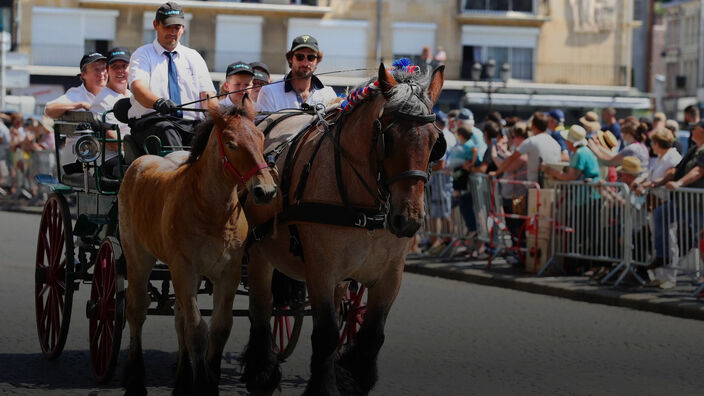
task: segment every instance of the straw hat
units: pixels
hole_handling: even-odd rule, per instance
[[[639,159],[634,156],[627,156],[623,158],[622,165],[616,168],[618,172],[633,175],[640,175],[644,170]]]
[[[592,133],[601,129],[601,125],[598,120],[600,120],[596,112],[590,111],[584,116],[579,118],[579,120],[584,126],[588,133]]]
[[[611,149],[617,146],[619,142],[618,141],[618,140],[613,133],[609,130],[608,130],[604,132],[604,140],[608,148]]]
[[[571,126],[569,130],[564,130],[560,131],[561,136],[566,140],[570,142],[576,146],[586,144],[586,133],[585,129],[581,126],[576,124]]]
[[[604,136],[604,132],[600,130],[598,130],[596,135],[598,142],[599,140],[600,145],[604,147],[609,148],[608,144],[605,141]]]
[[[44,114],[39,122],[39,124],[40,124],[49,132],[54,132],[54,120],[51,118],[45,115]]]

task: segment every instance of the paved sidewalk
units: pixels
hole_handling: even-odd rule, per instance
[[[500,258],[492,261],[492,269],[487,269],[487,261],[449,261],[445,259],[411,256],[407,261],[405,271],[420,274],[491,286],[500,287],[594,303],[624,307],[674,316],[699,320],[704,320],[704,299],[698,300],[692,295],[696,288],[687,276],[679,277],[677,287],[669,289],[650,288],[635,286],[622,286],[602,285],[584,276],[553,276],[537,277],[524,271],[520,268],[515,268]]]

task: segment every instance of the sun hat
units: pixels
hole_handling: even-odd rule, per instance
[[[595,132],[601,129],[601,125],[598,120],[599,118],[596,112],[590,111],[583,116],[578,119],[584,126],[588,134],[589,133]]]
[[[623,158],[622,165],[616,168],[617,172],[633,175],[640,175],[644,170],[639,159],[634,156],[627,156]]]
[[[608,130],[604,132],[604,140],[606,144],[606,146],[610,149],[612,149],[618,145],[618,140],[613,133],[609,130]]]
[[[581,126],[575,124],[570,127],[569,130],[561,130],[560,133],[565,140],[570,142],[574,145],[584,145],[586,142],[586,133],[585,129]]]

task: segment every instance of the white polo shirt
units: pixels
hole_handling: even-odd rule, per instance
[[[291,73],[285,76],[284,80],[280,80],[276,82],[262,87],[259,94],[255,108],[257,112],[271,112],[289,108],[294,108],[299,109],[304,102],[299,94],[293,88],[289,80]],[[322,83],[316,76],[312,76],[312,82],[313,88],[309,97],[305,102],[310,105],[321,103],[326,105],[330,102],[336,99],[337,95],[331,87],[326,87]]]
[[[222,106],[226,106],[230,107],[234,105],[229,97],[229,95],[227,95],[218,103]]]
[[[129,88],[135,80],[143,81],[152,93],[161,98],[169,99],[168,76],[168,68],[169,58],[164,54],[165,50],[156,39],[152,43],[144,45],[137,49],[131,56],[129,67]],[[214,85],[205,62],[198,52],[179,43],[175,49],[174,63],[178,72],[181,103],[187,103],[200,99],[200,92],[216,92]],[[147,108],[141,105],[133,96],[131,100],[131,107],[128,113],[129,118],[133,118],[154,112],[153,108]],[[183,119],[199,119],[204,117],[203,113],[183,111]],[[204,102],[200,102],[188,107],[201,108]]]
[[[96,113],[101,116],[106,111],[112,109],[115,103],[120,99],[133,96],[129,90],[127,90],[125,95],[119,93],[106,86],[99,93],[95,98],[91,106],[90,111]],[[118,125],[120,129],[120,133],[121,137],[130,134],[130,127],[126,124],[118,121],[112,112],[106,115],[105,122]],[[105,160],[109,160],[117,155],[117,152],[110,150],[106,150],[106,155]]]
[[[94,101],[95,97],[91,92],[87,90],[84,84],[79,85],[81,86],[71,88],[63,95],[47,103],[47,106],[56,103],[66,104],[70,103],[85,102],[90,104]],[[61,165],[63,165],[76,162],[77,158],[73,151],[73,146],[78,137],[71,137],[66,139],[64,146],[60,149],[60,159]],[[75,111],[86,111],[81,109]]]

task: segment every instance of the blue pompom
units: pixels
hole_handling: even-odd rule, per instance
[[[397,69],[404,69],[408,66],[411,65],[411,60],[408,58],[401,58],[397,60],[395,60],[391,65]]]

